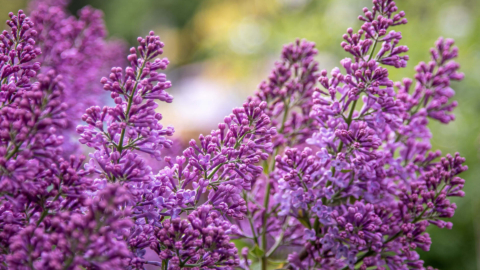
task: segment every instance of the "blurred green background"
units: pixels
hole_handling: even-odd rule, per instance
[[[72,13],[87,4],[104,11],[109,36],[126,40],[130,45],[134,45],[137,36],[147,34],[149,30],[155,30],[166,43],[165,54],[172,62],[168,74],[173,83],[172,92],[175,98],[173,103],[160,108],[166,123],[174,125],[179,135],[185,138],[208,132],[235,106],[239,106],[243,101],[269,73],[269,69],[278,57],[283,44],[294,41],[298,37],[316,42],[319,53],[318,59],[322,68],[329,70],[338,65],[340,60],[347,56],[340,47],[341,36],[349,26],[357,30],[361,23],[356,19],[364,6],[371,7],[371,1],[364,0],[73,0],[69,7]],[[429,228],[433,243],[430,252],[420,252],[426,264],[441,269],[480,269],[480,182],[477,178],[479,174],[480,112],[480,34],[480,0],[398,0],[397,5],[406,12],[409,23],[394,29],[403,33],[403,43],[409,46],[410,65],[405,69],[391,70],[391,78],[395,81],[414,74],[413,67],[420,61],[428,60],[430,48],[439,36],[455,38],[456,44],[460,49],[459,61],[466,76],[464,81],[453,85],[459,105],[456,111],[457,120],[448,126],[432,123],[433,149],[439,148],[445,153],[459,152],[467,158],[467,163],[470,168],[463,176],[467,181],[465,198],[457,200],[458,209],[454,218],[454,226],[452,230]],[[1,19],[6,19],[8,11],[25,8],[27,2],[19,0],[0,0]]]

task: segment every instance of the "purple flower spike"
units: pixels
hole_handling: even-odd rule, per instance
[[[238,266],[240,261],[237,250],[234,244],[230,242],[229,235],[232,230],[232,224],[220,218],[216,212],[212,212],[212,206],[202,206],[190,214],[187,219],[183,219],[178,218],[164,221],[161,226],[155,229],[155,239],[151,242],[150,247],[158,254],[159,258],[165,261],[169,261],[169,269],[180,269],[185,267],[199,269],[210,268],[233,269]]]
[[[88,107],[101,104],[105,99],[101,85],[97,83],[102,73],[107,72],[112,65],[123,64],[121,57],[123,53],[123,43],[116,41],[105,41],[107,33],[104,25],[102,12],[87,6],[78,11],[78,19],[67,11],[69,1],[57,0],[35,0],[30,2],[29,7],[31,11],[31,19],[35,25],[33,27],[37,33],[36,44],[42,52],[38,59],[41,63],[41,73],[53,71],[63,78],[65,101],[67,105],[66,112],[66,125],[65,130],[59,130],[66,139],[64,146],[65,157],[78,151],[78,144],[75,132],[75,128],[80,121],[81,116]]]
[[[117,268],[125,265],[125,261],[129,256],[129,251],[124,242],[120,241],[131,224],[130,220],[125,218],[130,213],[118,209],[129,201],[128,191],[117,185],[110,185],[100,192],[93,201],[86,202],[87,210],[86,214],[64,211],[50,218],[49,222],[38,226],[34,224],[28,226],[18,234],[11,239],[12,254],[7,256],[7,261],[12,269],[24,269],[23,265],[33,265],[34,269],[74,269],[79,267],[86,268],[96,267],[101,269],[112,268]]]
[[[235,108],[230,116],[225,117],[224,123],[218,125],[219,129],[213,131],[207,136],[200,135],[198,144],[193,139],[190,143],[190,147],[185,150],[183,157],[177,157],[176,161],[161,171],[156,176],[157,181],[162,184],[165,196],[171,203],[168,207],[170,211],[187,209],[196,206],[204,193],[207,198],[206,204],[210,204],[224,215],[242,219],[246,211],[245,202],[241,195],[243,190],[251,190],[252,185],[263,170],[257,163],[268,158],[268,153],[272,153],[272,137],[276,135],[276,129],[271,126],[270,118],[264,113],[266,106],[265,102],[258,103],[253,101],[244,104],[243,108]],[[190,184],[193,189],[191,192],[184,189],[190,189]]]
[[[11,29],[0,34],[0,269],[171,269],[269,269],[278,258],[283,260],[282,269],[324,269],[328,270],[367,269],[426,269],[417,251],[430,249],[432,241],[427,231],[429,225],[450,229],[457,205],[451,202],[451,197],[463,197],[465,180],[458,176],[468,169],[460,154],[442,156],[441,151],[432,151],[429,119],[447,124],[455,119],[452,112],[457,105],[450,82],[464,79],[455,61],[458,51],[452,40],[440,38],[431,51],[431,62],[417,64],[415,78],[394,83],[389,77],[389,68],[406,68],[408,47],[399,44],[403,35],[392,28],[408,22],[393,0],[373,0],[373,9],[364,8],[359,20],[364,22],[359,31],[348,28],[341,46],[350,55],[329,73],[317,67],[315,43],[300,39],[285,46],[270,75],[241,107],[236,108],[209,134],[190,141],[185,149],[170,139],[175,129],[161,125],[162,116],[157,110],[161,102],[172,103],[173,97],[166,91],[172,86],[163,72],[170,62],[162,56],[164,44],[154,33],[138,38],[138,47],[130,49],[127,68],[113,67],[96,87],[91,83],[114,57],[104,56],[112,45],[104,41],[105,31],[100,12],[88,7],[81,10],[77,19],[68,15],[65,0],[34,0],[32,20],[20,11],[6,22]],[[64,138],[80,118],[86,123],[77,127],[80,143],[93,149],[88,157],[71,155],[76,146]],[[100,107],[99,86],[109,94],[113,105]],[[245,245],[239,256],[236,243]]]

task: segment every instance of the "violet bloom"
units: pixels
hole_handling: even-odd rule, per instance
[[[428,118],[447,123],[454,119],[450,112],[457,104],[449,100],[454,93],[449,86],[451,80],[459,80],[464,77],[457,71],[459,66],[451,60],[457,56],[457,49],[452,47],[453,41],[440,39],[432,51],[432,61],[428,64],[421,63],[416,69],[417,85],[414,92],[409,91],[411,80],[405,80],[403,85],[394,83],[388,79],[388,70],[381,65],[389,65],[398,68],[404,68],[409,57],[402,55],[408,48],[399,44],[402,37],[400,33],[386,30],[391,27],[406,23],[404,12],[398,12],[394,1],[375,1],[372,11],[364,9],[365,15],[358,18],[365,22],[357,33],[348,28],[342,47],[354,57],[340,61],[346,73],[334,68],[329,79],[326,71],[322,71],[319,81],[321,86],[313,95],[315,101],[309,116],[320,125],[319,132],[306,141],[321,149],[315,156],[307,147],[302,153],[298,150],[286,150],[283,157],[276,156],[276,178],[289,183],[277,186],[280,192],[275,195],[276,203],[270,209],[283,209],[278,214],[295,218],[307,228],[303,250],[290,258],[290,266],[301,269],[319,268],[326,269],[388,267],[392,269],[421,268],[423,264],[415,250],[418,246],[427,251],[432,244],[425,228],[430,224],[448,228],[452,225],[442,219],[452,217],[456,206],[449,201],[448,197],[464,195],[463,188],[464,180],[456,176],[467,169],[462,158],[458,154],[435,161],[440,155],[439,151],[431,153],[430,133],[427,127]],[[356,107],[359,98],[363,99],[363,108]],[[334,133],[334,138],[319,136]],[[398,95],[394,90],[394,84],[400,89]],[[312,230],[316,231],[316,238],[310,235]],[[271,231],[274,236],[282,232]],[[336,259],[325,259],[334,255]]]
[[[140,267],[144,263],[141,257],[152,233],[151,224],[158,224],[161,212],[167,204],[156,199],[160,194],[159,183],[155,181],[152,171],[143,157],[145,154],[157,159],[161,159],[161,149],[172,147],[172,141],[165,137],[172,135],[174,131],[172,127],[164,128],[159,122],[162,118],[161,114],[155,111],[158,105],[155,100],[171,103],[173,98],[164,90],[170,88],[171,84],[166,78],[165,74],[159,72],[167,67],[169,61],[165,58],[161,59],[156,57],[162,54],[164,43],[151,31],[145,38],[138,38],[139,46],[131,49],[128,58],[131,65],[123,70],[119,67],[111,69],[111,73],[108,78],[104,77],[100,80],[104,89],[109,92],[116,105],[112,107],[103,107],[95,106],[88,108],[82,118],[88,125],[77,127],[77,131],[81,136],[79,142],[95,149],[90,155],[91,159],[86,168],[97,173],[97,178],[94,185],[98,188],[103,188],[107,182],[118,182],[129,190],[131,197],[127,207],[132,210],[130,218],[136,223],[131,229],[127,239],[132,253],[129,262],[130,266]]]
[[[104,89],[111,92],[111,96],[117,105],[113,107],[106,107],[102,108],[95,106],[88,109],[82,118],[89,126],[78,126],[77,130],[81,135],[80,142],[97,150],[91,156],[97,163],[102,172],[102,177],[110,181],[131,181],[140,182],[149,180],[150,169],[145,162],[134,150],[146,153],[156,158],[160,158],[160,150],[165,147],[170,147],[172,143],[164,136],[172,136],[173,128],[164,128],[159,122],[162,118],[161,114],[154,112],[157,105],[153,100],[157,99],[162,101],[171,102],[173,98],[164,90],[169,88],[171,84],[162,73],[156,73],[160,69],[165,69],[168,64],[168,59],[153,59],[162,52],[163,43],[152,32],[145,39],[139,38],[140,45],[138,49],[132,48],[128,58],[131,62],[131,67],[126,68],[124,75],[121,68],[113,68],[108,80],[105,76],[101,81],[104,85]]]
[[[397,83],[390,81],[387,67],[404,68],[408,62],[407,47],[401,44],[402,34],[391,29],[406,23],[405,15],[392,0],[374,0],[372,10],[365,9],[359,19],[364,22],[360,30],[347,29],[341,47],[352,56],[341,61],[342,68],[319,72],[314,43],[302,40],[284,47],[281,58],[268,78],[242,107],[236,108],[208,135],[201,135],[182,152],[172,148],[173,128],[161,126],[162,115],[156,111],[159,101],[170,103],[174,99],[166,90],[172,86],[162,72],[170,62],[162,57],[164,43],[153,33],[138,39],[139,47],[130,49],[128,68],[112,68],[109,76],[100,80],[115,106],[90,106],[82,117],[86,125],[77,127],[81,143],[94,149],[87,164],[84,157],[61,158],[63,138],[57,135],[67,131],[72,121],[66,117],[65,89],[71,86],[86,87],[81,79],[73,79],[75,60],[88,65],[87,48],[99,48],[104,33],[99,14],[90,9],[83,10],[78,21],[62,13],[65,2],[52,0],[52,8],[39,1],[36,17],[45,54],[41,58],[46,68],[31,62],[41,53],[35,46],[38,32],[21,11],[6,23],[13,29],[0,34],[1,72],[0,147],[0,267],[11,269],[63,269],[90,268],[142,269],[147,265],[170,269],[192,268],[249,269],[257,262],[265,270],[271,259],[283,254],[289,269],[425,269],[416,248],[428,251],[432,243],[426,229],[431,224],[451,230],[453,224],[445,220],[454,216],[456,206],[449,197],[462,197],[464,182],[458,175],[467,169],[464,158],[457,154],[441,158],[440,151],[431,151],[431,134],[427,126],[430,118],[446,124],[454,120],[451,81],[464,78],[454,60],[458,53],[451,40],[439,39],[431,53],[432,62],[417,65],[414,88],[412,79]],[[59,31],[62,25],[72,26],[68,35],[86,34],[79,46]],[[232,239],[239,239],[249,247],[243,249],[240,257]],[[154,261],[146,258],[148,248],[158,256]],[[161,161],[151,167],[145,156]],[[57,61],[59,55],[69,61]]]
[[[106,41],[107,32],[104,24],[102,11],[94,9],[88,6],[81,9],[78,13],[78,19],[67,11],[69,0],[34,0],[28,4],[31,11],[31,19],[35,25],[34,29],[38,32],[37,43],[42,52],[38,59],[41,63],[41,73],[52,71],[62,76],[62,82],[64,86],[65,103],[67,104],[66,115],[66,129],[59,132],[67,139],[63,147],[66,156],[78,151],[78,143],[75,135],[75,128],[80,121],[81,116],[88,107],[95,105],[100,105],[108,97],[104,95],[101,85],[97,83],[103,74],[108,71],[111,66],[123,64],[121,56],[125,45],[119,41]]]
[[[202,269],[211,268],[232,269],[239,264],[239,258],[237,249],[233,243],[231,243],[228,234],[232,234],[232,223],[222,219],[216,212],[212,212],[212,207],[207,205],[201,207],[189,214],[187,219],[183,219],[178,218],[164,221],[158,228],[155,228],[155,240],[151,242],[150,246],[158,255],[162,260],[169,262],[169,269],[178,269],[187,268]]]
[[[11,30],[4,30],[0,36],[1,42],[1,86],[0,132],[2,139],[0,145],[0,207],[2,211],[2,218],[0,222],[0,228],[2,232],[2,247],[7,248],[10,237],[30,223],[30,217],[37,218],[58,192],[50,186],[56,177],[61,176],[53,168],[63,161],[58,157],[62,152],[61,145],[64,139],[57,135],[57,129],[65,126],[65,105],[63,101],[63,85],[59,76],[52,72],[44,75],[36,75],[41,65],[33,60],[42,52],[35,46],[37,33],[30,19],[20,10],[17,15],[10,13],[7,23]],[[58,186],[61,181],[55,182]]]
[[[110,185],[104,189],[91,201],[86,202],[86,214],[75,212],[64,211],[51,217],[49,222],[39,226],[32,224],[13,237],[10,244],[11,254],[6,257],[10,269],[26,269],[25,266],[30,265],[34,269],[57,269],[98,268],[102,269],[122,267],[129,256],[129,251],[122,239],[132,222],[124,217],[128,215],[128,210],[123,211],[118,210],[129,201],[129,195],[127,190],[117,185]]]

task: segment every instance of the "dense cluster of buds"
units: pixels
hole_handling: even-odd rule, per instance
[[[410,78],[396,83],[390,80],[387,66],[403,69],[408,63],[407,46],[399,45],[403,35],[390,29],[408,22],[392,0],[373,0],[373,9],[365,9],[359,19],[364,22],[360,30],[347,29],[341,47],[352,56],[341,61],[342,69],[320,70],[314,43],[300,40],[286,46],[269,77],[241,107],[235,108],[209,135],[201,135],[183,150],[171,138],[175,129],[161,125],[162,115],[157,111],[160,101],[170,103],[174,98],[166,91],[172,86],[163,72],[170,62],[162,56],[164,44],[154,32],[138,40],[138,46],[131,48],[127,68],[115,67],[97,84],[110,95],[113,105],[101,107],[99,90],[94,81],[105,65],[120,58],[98,55],[115,45],[104,41],[105,32],[100,12],[87,7],[81,10],[77,19],[68,15],[63,0],[36,0],[32,5],[32,20],[19,10],[7,23],[11,30],[0,34],[0,269],[146,269],[250,269],[260,266],[262,270],[274,267],[293,269],[425,269],[416,249],[429,250],[432,241],[426,231],[430,224],[443,228],[452,228],[451,218],[457,206],[449,198],[463,195],[464,180],[457,176],[467,169],[460,154],[442,156],[439,151],[431,151],[428,123],[431,118],[445,124],[454,120],[451,81],[463,79],[454,60],[458,52],[450,39],[439,39],[431,51],[431,61],[416,66],[415,86]],[[80,119],[86,123],[76,127],[80,142],[93,150],[87,156],[66,156],[75,152],[72,143],[63,139]],[[75,76],[81,69],[85,76]],[[239,254],[237,244],[244,246]]]
[[[75,134],[75,127],[81,120],[81,116],[89,106],[104,104],[107,97],[103,95],[102,86],[98,82],[104,72],[108,71],[112,65],[123,64],[121,56],[124,48],[123,42],[105,40],[106,34],[102,11],[87,6],[78,11],[78,18],[68,13],[67,8],[69,1],[65,0],[35,0],[30,2],[29,7],[31,11],[30,17],[38,34],[35,39],[38,47],[42,52],[37,61],[41,62],[41,69],[44,73],[52,71],[61,76],[64,87],[64,98],[63,102],[67,104],[66,113],[66,127],[61,130],[66,140],[63,145],[64,157],[78,152],[78,143]]]

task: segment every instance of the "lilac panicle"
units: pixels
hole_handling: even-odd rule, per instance
[[[98,81],[103,73],[107,71],[113,65],[123,64],[120,57],[123,53],[123,43],[116,41],[106,41],[106,29],[104,25],[102,12],[88,6],[81,9],[78,13],[78,18],[68,13],[67,6],[69,1],[57,0],[36,0],[30,2],[29,7],[31,11],[31,19],[35,25],[34,29],[38,32],[37,39],[37,44],[43,53],[37,59],[42,63],[40,72],[45,73],[52,71],[61,76],[64,89],[65,102],[68,106],[66,111],[67,115],[65,131],[62,131],[66,141],[63,146],[66,157],[78,150],[75,136],[75,128],[84,112],[88,107],[101,104],[105,99],[102,88]]]
[[[130,66],[124,69],[117,67],[112,68],[109,77],[102,77],[103,89],[109,92],[116,105],[112,107],[106,107],[93,106],[87,109],[82,118],[88,125],[77,127],[77,131],[80,135],[80,142],[96,150],[90,156],[90,160],[86,168],[95,172],[98,177],[93,184],[101,190],[107,182],[116,182],[128,189],[131,199],[126,206],[131,210],[130,219],[135,223],[126,239],[130,249],[131,255],[127,263],[132,267],[143,267],[143,263],[154,264],[158,262],[143,261],[144,248],[148,246],[153,233],[152,225],[159,223],[159,210],[153,202],[158,193],[159,183],[157,183],[150,167],[143,157],[148,155],[157,160],[161,160],[161,149],[172,147],[172,141],[165,137],[172,135],[174,131],[172,127],[164,128],[159,122],[162,118],[162,114],[155,112],[158,105],[155,100],[171,103],[174,98],[165,91],[172,86],[164,74],[159,72],[167,67],[170,62],[165,58],[161,59],[156,57],[163,53],[164,44],[153,32],[144,38],[138,38],[139,46],[131,49],[128,58]]]
[[[1,42],[1,67],[2,77],[0,82],[1,86],[0,131],[1,136],[0,149],[0,206],[2,213],[0,220],[2,256],[9,251],[10,238],[31,223],[40,222],[49,213],[59,208],[77,204],[85,198],[84,191],[88,189],[89,183],[83,178],[84,172],[77,172],[77,168],[70,170],[64,170],[64,162],[61,158],[63,137],[58,135],[58,130],[66,126],[65,113],[66,105],[63,101],[63,91],[64,87],[59,76],[52,71],[45,74],[37,74],[41,65],[35,61],[41,51],[36,46],[36,40],[37,33],[31,20],[20,10],[17,14],[9,13],[10,19],[7,24],[12,30],[3,32],[0,36]],[[63,192],[60,186],[67,192]]]
[[[228,234],[239,235],[238,227],[230,222],[227,218],[242,220],[247,212],[243,195],[245,190],[250,190],[257,177],[262,173],[263,168],[255,164],[268,158],[268,153],[272,152],[272,137],[276,135],[276,129],[270,125],[270,118],[264,113],[267,103],[258,101],[245,102],[243,107],[233,109],[231,114],[225,118],[211,134],[206,136],[200,135],[198,143],[192,139],[188,148],[184,150],[183,155],[175,158],[166,157],[164,162],[168,165],[157,173],[138,203],[132,216],[136,220],[137,226],[132,236],[127,239],[130,246],[138,254],[130,262],[131,266],[140,267],[145,264],[156,265],[161,263],[143,259],[139,250],[144,249],[150,238],[150,248],[157,253],[159,258],[168,269],[178,269],[186,265],[200,269],[207,267],[221,267],[225,269],[232,269],[240,263],[235,245],[229,242]],[[188,214],[188,221],[181,218],[183,213]],[[165,217],[171,218],[161,223]]]
[[[3,167],[11,167],[12,172],[17,166],[21,166],[22,160],[16,161],[14,157],[21,156],[28,158],[31,154],[27,146],[28,142],[34,134],[35,125],[40,125],[41,120],[41,114],[44,114],[43,107],[38,107],[43,99],[43,95],[42,90],[34,92],[29,90],[33,88],[33,81],[31,78],[36,76],[36,71],[40,70],[40,64],[32,61],[42,52],[35,45],[34,37],[38,34],[33,28],[33,24],[29,18],[20,10],[17,15],[10,13],[10,20],[6,22],[10,26],[11,31],[4,30],[0,36],[2,42],[0,47],[1,67],[1,91],[0,95],[1,103],[1,134],[2,138],[0,151],[2,156],[1,161]],[[38,99],[31,102],[30,97]],[[39,89],[38,84],[34,88]],[[49,132],[48,127],[45,132]],[[30,108],[33,104],[33,110]],[[46,127],[45,123],[42,127]],[[6,164],[9,162],[14,164]]]
[[[319,76],[318,65],[314,58],[318,53],[313,42],[297,39],[294,43],[285,45],[281,54],[281,60],[275,63],[275,67],[272,71],[267,80],[262,82],[253,97],[248,98],[249,101],[266,102],[267,106],[265,112],[271,119],[271,125],[277,129],[278,133],[272,136],[274,155],[278,154],[282,147],[302,144],[316,131],[318,124],[308,116],[313,105],[311,97],[315,90],[315,86]],[[246,202],[248,223],[244,222],[239,225],[243,232],[241,237],[251,237],[256,245],[261,247],[265,252],[266,257],[267,241],[277,234],[282,234],[285,239],[291,240],[290,244],[295,245],[300,224],[294,220],[289,220],[283,217],[278,218],[273,215],[269,217],[268,208],[274,205],[268,202],[271,195],[276,189],[276,181],[269,173],[275,166],[274,160],[270,158],[264,164],[266,174],[262,174],[253,184],[251,191],[244,195]],[[283,223],[289,223],[288,231],[282,231]]]
[[[163,52],[163,42],[152,32],[144,38],[138,38],[138,48],[131,48],[126,69],[115,67],[100,81],[116,105],[101,107],[96,102],[71,105],[74,99],[99,96],[92,82],[109,58],[99,57],[109,45],[104,41],[105,32],[100,13],[90,8],[82,9],[78,19],[66,14],[64,0],[39,0],[33,2],[34,12],[32,21],[21,11],[7,22],[11,29],[0,36],[0,269],[143,269],[147,266],[163,269],[251,269],[258,262],[262,270],[282,255],[288,269],[426,269],[416,249],[428,251],[432,242],[426,231],[429,225],[451,229],[453,224],[447,220],[453,216],[457,206],[449,199],[464,196],[464,181],[458,175],[466,170],[465,159],[458,154],[441,157],[440,151],[432,151],[428,121],[435,120],[446,124],[454,120],[453,110],[457,105],[451,83],[464,77],[455,61],[458,51],[452,40],[440,38],[431,51],[431,61],[417,65],[414,79],[395,83],[389,79],[389,68],[405,68],[408,60],[407,47],[401,44],[402,34],[392,29],[408,22],[392,0],[373,0],[373,9],[363,9],[361,29],[355,32],[349,27],[340,46],[351,55],[330,72],[319,70],[314,43],[303,40],[285,46],[269,77],[241,107],[235,109],[209,134],[190,141],[183,153],[167,137],[173,134],[173,128],[162,126],[157,101],[172,102],[173,98],[167,91],[172,85],[162,72],[170,62],[159,57]],[[64,157],[74,149],[62,138],[77,120],[78,111],[86,109],[81,118],[86,124],[78,126],[79,142],[93,149],[86,163],[84,157]],[[232,239],[240,239],[246,246],[239,255]]]
[[[254,182],[264,169],[255,164],[268,158],[268,153],[272,153],[272,136],[276,135],[276,129],[270,126],[270,118],[264,113],[266,102],[259,103],[253,101],[244,103],[243,108],[235,108],[230,116],[225,117],[224,122],[219,124],[217,130],[213,130],[209,136],[199,135],[199,143],[190,140],[190,147],[185,150],[182,156],[170,161],[170,166],[160,171],[156,178],[161,184],[164,191],[165,207],[168,213],[177,213],[192,207],[196,208],[203,195],[207,196],[205,204],[210,204],[224,215],[242,219],[246,211],[244,200],[241,196],[242,190],[250,190]]]
[[[408,57],[402,54],[408,50],[406,46],[400,45],[401,34],[387,29],[407,22],[404,12],[398,12],[394,1],[375,0],[373,10],[364,9],[364,15],[358,18],[365,22],[358,32],[348,29],[341,46],[354,57],[340,61],[345,71],[335,68],[329,77],[326,71],[321,71],[319,80],[320,86],[312,95],[313,103],[310,114],[311,121],[318,123],[318,131],[306,140],[313,149],[298,146],[285,150],[283,155],[275,157],[275,167],[270,177],[278,181],[269,216],[274,215],[294,218],[305,227],[303,249],[291,254],[289,267],[300,269],[366,269],[370,267],[388,267],[392,269],[423,269],[423,263],[414,249],[430,250],[431,240],[425,231],[430,223],[443,228],[451,228],[452,224],[442,219],[452,217],[457,206],[449,201],[449,197],[464,195],[463,189],[464,180],[456,176],[468,168],[461,164],[466,160],[457,154],[453,156],[448,155],[437,162],[440,152],[430,152],[431,146],[429,142],[431,135],[427,127],[428,118],[447,123],[454,119],[451,112],[457,103],[450,100],[454,93],[450,86],[450,80],[461,80],[464,76],[457,71],[459,67],[452,59],[456,57],[458,49],[453,47],[453,41],[440,39],[432,51],[432,60],[429,64],[421,63],[417,68],[415,92],[409,91],[411,80],[406,79],[403,84],[394,84],[388,77],[388,69],[383,66],[405,67]],[[273,247],[290,242],[282,234],[298,228],[279,224],[265,227],[276,241]],[[362,102],[362,107],[357,107],[359,98]],[[394,85],[399,89],[398,94],[394,89]]]
[[[27,236],[25,231],[29,231],[28,235],[36,232],[41,234],[57,215],[64,215],[64,217],[69,217],[70,213],[82,213],[78,211],[87,204],[89,200],[89,194],[93,189],[91,180],[87,176],[92,172],[79,169],[83,162],[84,158],[78,159],[72,156],[69,160],[64,160],[60,158],[53,163],[50,167],[32,175],[32,179],[25,179],[20,186],[11,191],[2,188],[2,195],[0,203],[0,233],[2,240],[0,243],[3,252],[14,253],[12,247],[16,235],[22,235]],[[14,267],[13,265],[8,264],[9,267]],[[38,269],[45,269],[40,266]],[[15,261],[20,257],[15,257]]]
[[[0,92],[1,99],[0,118],[1,139],[0,152],[0,233],[2,237],[0,259],[2,263],[1,268],[11,269],[15,265],[5,260],[14,253],[15,235],[27,235],[31,237],[33,232],[41,233],[50,223],[53,216],[70,211],[78,212],[88,200],[88,192],[92,191],[92,181],[86,177],[91,171],[81,169],[84,158],[69,157],[66,161],[62,156],[63,137],[59,133],[67,126],[66,111],[67,106],[64,102],[64,85],[61,77],[53,70],[38,74],[41,63],[35,62],[42,51],[35,45],[38,34],[32,21],[20,10],[17,15],[10,13],[7,25],[12,29],[1,33],[1,70],[2,74]],[[18,264],[23,268],[25,264]]]
[[[215,212],[211,212],[213,206],[207,205],[203,205],[188,215],[187,219],[182,219],[178,218],[165,220],[161,227],[155,228],[155,239],[151,244],[151,248],[158,253],[161,260],[169,260],[169,268],[174,269],[181,269],[185,267],[197,269],[213,268],[232,269],[239,264],[239,259],[235,245],[231,243],[228,234],[232,233],[230,223],[222,218]]]
[[[117,269],[125,265],[125,261],[129,255],[129,251],[122,238],[131,226],[131,220],[124,218],[129,215],[128,210],[118,210],[130,200],[128,191],[120,186],[111,184],[100,191],[94,199],[85,201],[86,213],[63,211],[50,218],[49,222],[38,226],[34,224],[29,225],[18,234],[12,238],[10,246],[12,253],[6,257],[10,269],[31,269],[24,266],[29,266],[35,269],[79,269],[80,267],[88,269],[103,269],[112,268]]]
[[[65,112],[66,106],[63,102],[63,85],[60,77],[53,72],[36,76],[41,64],[32,61],[42,52],[35,46],[35,37],[38,33],[32,28],[34,23],[20,10],[17,15],[10,13],[10,20],[6,23],[11,27],[11,31],[3,31],[1,35],[2,60],[0,64],[2,72],[1,84],[0,133],[2,138],[0,148],[0,165],[2,169],[0,175],[0,194],[23,192],[28,190],[26,182],[33,180],[37,174],[50,167],[52,163],[58,160],[57,155],[62,154],[61,145],[64,137],[57,135],[57,130],[65,126]],[[33,189],[28,192],[35,192]]]
[[[457,105],[457,101],[451,101],[450,98],[454,95],[454,91],[450,86],[450,81],[458,81],[463,79],[464,75],[458,72],[459,64],[452,60],[458,56],[458,48],[453,46],[454,42],[452,39],[439,38],[431,52],[431,61],[427,63],[422,62],[415,67],[416,73],[415,77],[416,85],[410,94],[412,80],[404,79],[403,84],[397,83],[396,85],[399,89],[398,98],[404,102],[406,109],[409,114],[409,121],[416,121],[417,116],[425,112],[428,117],[439,121],[446,124],[455,119],[451,112]]]
[[[166,68],[169,62],[166,58],[162,59],[153,59],[162,53],[164,45],[152,31],[145,39],[139,38],[139,48],[131,48],[128,58],[131,64],[123,73],[121,68],[112,68],[109,78],[102,77],[101,81],[105,90],[110,91],[116,105],[115,107],[102,107],[94,106],[87,109],[82,118],[88,125],[77,127],[77,132],[81,135],[80,142],[97,150],[91,155],[102,177],[109,181],[127,181],[139,182],[151,180],[149,168],[145,165],[145,161],[139,157],[136,151],[146,153],[155,158],[160,158],[160,150],[165,147],[169,148],[172,142],[164,137],[173,135],[174,130],[170,127],[165,128],[158,122],[163,118],[160,113],[154,112],[158,105],[153,100],[160,100],[170,103],[173,99],[165,90],[171,87],[171,83],[166,80],[165,74],[156,72]]]
[[[193,217],[200,207],[216,210],[208,219],[202,215],[200,224],[191,219],[193,227],[204,235],[218,230],[210,226],[221,226],[222,230],[237,231],[236,226],[217,218],[233,217],[241,220],[246,212],[245,203],[241,195],[243,190],[250,190],[253,183],[263,169],[255,164],[268,158],[268,153],[272,152],[272,136],[276,135],[276,129],[271,124],[269,116],[265,114],[266,103],[257,100],[245,103],[242,108],[235,108],[211,134],[206,136],[200,135],[198,144],[193,139],[181,157],[164,159],[168,165],[155,176],[142,157],[144,153],[160,160],[162,148],[171,148],[172,142],[165,137],[173,134],[173,127],[164,128],[159,122],[162,118],[161,114],[154,112],[158,105],[153,100],[158,100],[170,103],[173,99],[166,91],[171,85],[163,73],[156,72],[167,68],[168,59],[154,59],[163,52],[163,42],[152,32],[145,38],[139,38],[139,47],[131,49],[128,58],[131,64],[122,74],[122,68],[112,68],[110,76],[101,80],[105,90],[109,91],[117,106],[100,108],[96,106],[87,109],[82,118],[88,125],[76,127],[81,135],[80,142],[95,149],[86,168],[100,174],[95,184],[99,189],[107,182],[119,182],[130,191],[132,198],[128,205],[132,210],[131,218],[135,223],[126,239],[132,253],[128,262],[131,267],[141,267],[145,264],[155,265],[168,264],[168,269],[175,269],[180,262],[172,258],[170,253],[157,246],[152,250],[157,251],[161,262],[144,260],[145,250],[155,238],[157,229],[168,225],[162,221],[166,216],[178,221],[180,214],[187,212]],[[202,258],[190,258],[195,264],[232,266],[240,264],[234,246],[228,242],[228,236],[221,232],[218,240],[224,245],[227,253],[204,254]],[[183,231],[175,236],[189,238],[189,231]],[[209,239],[203,248],[211,250]],[[217,220],[214,225],[208,220],[212,219]]]
[[[272,71],[267,80],[262,82],[259,87],[254,96],[249,98],[249,100],[257,100],[267,102],[268,106],[266,113],[272,118],[272,125],[276,127],[279,131],[274,139],[274,146],[275,148],[285,144],[290,145],[301,143],[311,136],[313,131],[315,131],[315,124],[310,120],[309,115],[313,103],[310,97],[315,89],[315,85],[318,79],[318,63],[314,59],[318,52],[315,48],[315,43],[304,40],[297,40],[292,44],[285,45],[282,51],[281,60],[275,63],[275,67]]]

